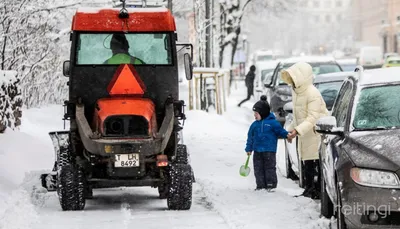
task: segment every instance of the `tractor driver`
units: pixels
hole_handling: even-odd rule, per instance
[[[145,62],[138,58],[130,55],[128,49],[129,51],[129,43],[126,38],[124,34],[113,34],[110,44],[110,47],[112,51],[113,55],[113,56],[104,62],[104,64],[145,64]]]

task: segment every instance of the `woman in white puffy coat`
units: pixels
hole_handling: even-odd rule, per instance
[[[316,165],[315,160],[319,160],[319,155],[318,151],[321,138],[319,134],[315,130],[315,126],[318,119],[329,114],[322,96],[318,90],[313,84],[314,75],[310,64],[303,62],[299,62],[287,69],[282,71],[282,80],[292,86],[293,102],[293,114],[294,118],[292,124],[287,131],[291,131],[291,137],[298,136],[298,152],[302,161],[304,161],[305,171],[305,184],[306,188],[303,194],[305,196],[312,197],[316,195],[315,185],[313,179],[315,176],[315,167]]]

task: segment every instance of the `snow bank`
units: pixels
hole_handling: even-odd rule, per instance
[[[8,229],[19,228],[30,228],[31,224],[37,221],[38,217],[36,206],[41,206],[44,202],[46,190],[40,187],[40,172],[31,173],[32,170],[37,170],[51,169],[53,163],[52,148],[47,144],[42,143],[40,139],[25,133],[9,130],[0,135],[0,167],[0,228]]]
[[[5,203],[0,201],[1,207],[7,206],[7,208],[2,212],[0,208],[0,229],[29,229],[33,223],[37,222],[39,218],[35,206],[31,203],[30,196],[26,190],[20,189],[11,194],[10,198]]]
[[[62,113],[62,109],[51,106],[44,108],[40,109],[25,110],[27,117],[23,117],[23,124],[21,127],[21,132],[7,129],[4,134],[0,134],[0,228],[30,228],[27,226],[35,221],[35,213],[34,206],[39,206],[44,203],[44,194],[46,191],[42,189],[39,180],[41,172],[47,171],[51,170],[54,162],[54,153],[50,138],[46,133],[58,126],[51,122],[58,113]],[[40,120],[48,125],[40,125]],[[61,128],[62,124],[60,119],[59,125]],[[21,215],[25,216],[21,220]],[[32,118],[32,122],[28,118]]]
[[[46,144],[44,144],[37,138],[21,132],[7,130],[5,134],[0,135],[0,145],[2,146],[0,149],[0,176],[2,180],[10,183],[16,185],[20,184],[22,182],[26,172],[34,170],[39,170],[45,168],[51,168],[54,159],[52,154],[48,155],[53,149]]]

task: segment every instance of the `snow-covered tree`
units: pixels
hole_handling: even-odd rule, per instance
[[[0,133],[3,133],[6,128],[16,129],[21,123],[21,119],[20,119],[22,115],[21,111],[22,103],[20,83],[16,76],[18,72],[12,71],[0,71]]]
[[[66,82],[62,77],[61,68],[63,51],[60,37],[67,34],[59,28],[60,22],[63,15],[62,10],[76,4],[66,2],[60,3],[54,0],[19,1],[9,0],[3,0],[0,4],[0,31],[4,31],[0,39],[0,66],[1,70],[13,70],[18,72],[17,78],[21,81],[22,92],[24,103],[27,107],[35,106],[47,103],[59,103],[67,95]]]
[[[19,1],[11,0],[2,0],[0,3],[0,31],[4,31],[0,37],[0,70],[14,70],[18,72],[17,76],[21,83],[22,93],[24,103],[27,107],[38,106],[51,103],[61,103],[67,98],[68,90],[66,83],[67,79],[62,76],[62,62],[69,58],[70,51],[69,32],[71,25],[72,17],[77,7],[84,6],[104,6],[111,5],[111,1],[105,0],[66,0],[61,2],[54,0],[23,0]]]
[[[234,60],[235,53],[237,48],[239,37],[241,33],[242,20],[245,12],[248,7],[255,14],[278,14],[285,11],[289,10],[293,10],[293,6],[295,6],[294,0],[271,0],[267,1],[263,0],[220,0],[220,42],[219,63],[221,67],[224,63],[225,51],[228,46],[231,46],[230,61],[231,66]]]

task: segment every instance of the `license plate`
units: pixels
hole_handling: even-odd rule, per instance
[[[116,154],[115,157],[115,161],[114,166],[117,167],[139,167],[140,162],[139,161],[139,154]]]

